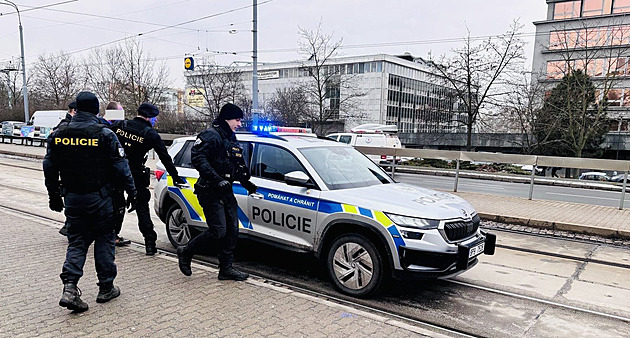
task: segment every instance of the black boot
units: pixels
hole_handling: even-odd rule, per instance
[[[65,283],[62,296],[59,302],[59,306],[65,307],[78,313],[83,312],[88,310],[88,304],[81,300],[81,291],[77,287],[76,283]]]
[[[126,239],[123,237],[116,235],[115,245],[118,246],[126,246],[130,244],[131,242],[130,240]]]
[[[178,258],[179,268],[182,273],[187,276],[191,276],[192,275],[191,264],[192,257],[188,256],[190,255],[185,254],[185,247],[181,246],[177,248],[177,254]]]
[[[154,243],[146,243],[145,245],[146,255],[151,256],[155,255],[157,252],[156,244]]]
[[[96,302],[99,303],[105,303],[119,296],[120,294],[120,290],[117,286],[111,285],[110,286],[102,287],[99,288],[99,292],[97,296]]]
[[[248,273],[242,272],[238,270],[237,270],[230,266],[231,267],[220,269],[218,276],[219,281],[220,280],[228,280],[243,281],[247,279],[249,275]]]

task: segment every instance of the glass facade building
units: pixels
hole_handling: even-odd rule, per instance
[[[360,124],[372,123],[397,125],[400,132],[460,132],[466,129],[457,122],[463,119],[463,113],[458,105],[455,93],[446,80],[440,76],[432,64],[420,58],[416,58],[408,54],[397,56],[381,54],[351,57],[341,57],[328,60],[328,70],[342,77],[352,78],[356,91],[366,94],[355,98],[352,111],[347,111],[342,102],[345,88],[328,84],[326,108],[338,112],[338,119],[344,123],[344,129],[348,130]],[[277,90],[299,85],[311,80],[303,61],[277,63],[258,65],[258,92],[259,107],[263,107],[276,95]],[[251,94],[252,67],[243,67],[243,84]]]
[[[532,70],[539,82],[547,83],[551,87],[572,69],[581,69],[591,77],[596,87],[613,89],[607,91],[607,97],[611,106],[608,115],[616,121],[610,128],[614,130],[627,130],[627,122],[630,117],[630,70],[628,66],[630,53],[630,0],[546,0],[548,7],[546,20],[534,22],[536,29],[536,36]],[[599,99],[603,99],[603,94],[606,90],[599,90]]]

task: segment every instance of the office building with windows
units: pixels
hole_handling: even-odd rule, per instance
[[[599,99],[606,93],[610,106],[608,116],[616,121],[610,128],[614,130],[628,130],[627,122],[630,117],[630,70],[629,66],[630,50],[630,0],[546,0],[548,7],[546,20],[534,22],[536,29],[536,35],[532,70],[539,81],[553,86],[571,69],[581,69],[591,77],[598,91]]]
[[[335,84],[327,84],[327,93],[326,106],[343,124],[343,129],[347,131],[355,126],[368,123],[397,125],[400,132],[416,133],[423,132],[460,132],[465,129],[458,121],[463,121],[463,113],[453,90],[445,79],[441,77],[433,64],[421,58],[414,57],[409,54],[398,56],[381,54],[373,55],[334,58],[327,61],[328,71],[334,72],[342,77],[352,77],[356,91],[366,94],[355,98],[352,111],[346,111],[340,99],[346,94],[343,88],[335,88]],[[312,80],[308,72],[308,61],[296,61],[268,64],[259,64],[258,69],[259,107],[266,107],[280,89],[296,86]],[[251,94],[252,67],[243,67],[242,83]],[[195,76],[193,71],[186,76]]]

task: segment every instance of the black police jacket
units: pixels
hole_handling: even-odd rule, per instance
[[[62,126],[67,125],[71,122],[73,116],[67,113],[64,119],[61,120],[58,124],[58,125],[53,128],[53,131],[57,129]]]
[[[234,134],[224,120],[215,120],[212,127],[200,133],[197,138],[191,152],[191,160],[193,165],[200,175],[199,185],[212,188],[216,188],[221,181],[225,180],[230,182],[239,181],[243,184],[248,182],[250,178],[249,172],[245,164],[241,148]]]
[[[134,175],[142,171],[149,150],[154,149],[163,165],[164,165],[168,173],[173,177],[178,177],[178,172],[172,160],[162,139],[149,122],[140,117],[135,117],[134,119],[114,122],[110,127],[114,132],[123,146],[128,159],[130,168]]]
[[[49,195],[54,196],[60,194],[60,186],[59,179],[67,192],[78,193],[90,193],[117,185],[123,187],[129,195],[135,195],[136,191],[127,161],[124,156],[124,151],[114,133],[99,123],[95,115],[85,112],[78,112],[68,125],[62,126],[52,133],[47,140],[47,151],[43,163],[45,182]]]

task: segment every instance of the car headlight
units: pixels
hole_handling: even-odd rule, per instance
[[[397,225],[405,227],[409,227],[428,230],[429,229],[436,229],[440,222],[439,220],[411,217],[392,214],[386,213],[387,218],[388,217]]]

